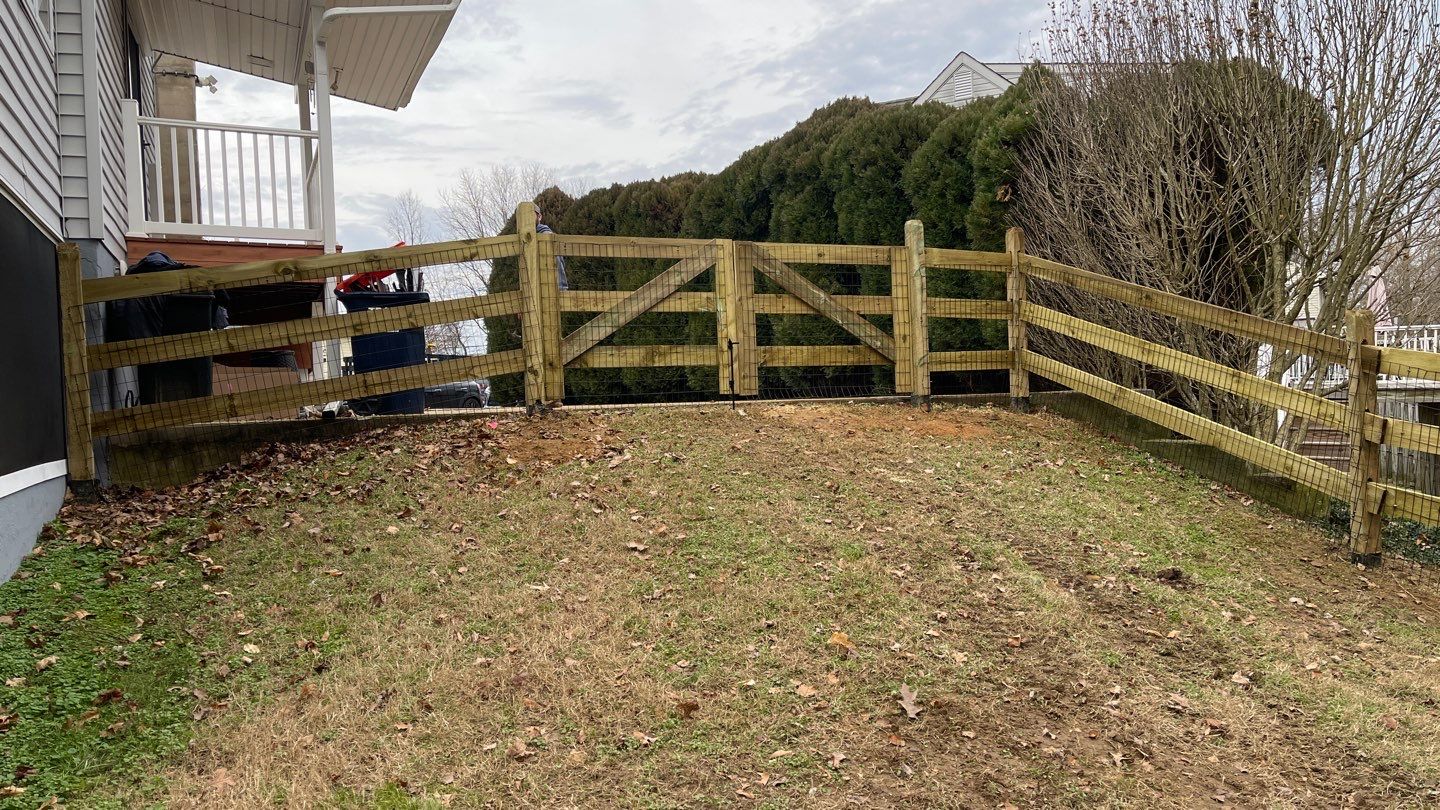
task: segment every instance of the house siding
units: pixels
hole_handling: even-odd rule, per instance
[[[6,2],[0,10],[0,183],[9,197],[31,218],[54,237],[61,233],[61,188],[56,119],[56,81],[50,36],[36,21],[25,2]]]
[[[56,514],[64,495],[65,443],[59,309],[55,243],[63,235],[62,194],[53,36],[31,12],[28,0],[0,3],[0,283],[7,292],[0,301],[0,421],[6,428],[0,432],[0,582],[9,577],[35,544],[37,533]]]
[[[94,270],[98,275],[110,275],[125,263],[125,235],[128,223],[123,122],[120,102],[131,96],[129,62],[130,29],[122,0],[56,0],[56,60],[62,202],[68,234],[74,238],[98,240],[105,258]],[[142,114],[153,113],[155,101],[152,68],[155,57],[141,45],[140,100]],[[96,122],[87,122],[87,93],[94,93],[98,116]],[[94,64],[93,88],[87,83],[86,64]],[[94,32],[95,41],[86,45],[86,29]],[[92,194],[98,194],[98,206],[92,206]],[[94,12],[95,19],[87,22],[85,14]],[[91,138],[98,138],[98,147],[91,145]],[[88,46],[95,49],[93,54],[85,52]]]

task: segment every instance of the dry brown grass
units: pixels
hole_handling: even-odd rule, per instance
[[[559,416],[486,430],[476,422],[432,427],[223,484],[246,505],[224,515],[225,540],[206,551],[228,570],[213,587],[230,592],[194,624],[233,691],[228,706],[202,719],[189,754],[140,792],[176,806],[933,806],[1416,806],[1435,803],[1440,725],[1440,600],[1436,572],[1395,560],[1377,573],[1350,568],[1316,530],[1054,418],[978,410],[834,405]],[[906,718],[897,700],[902,683],[918,692],[919,718]],[[845,632],[856,653],[828,641]]]

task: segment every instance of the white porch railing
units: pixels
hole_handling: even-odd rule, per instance
[[[315,157],[320,135],[310,131],[188,121],[140,116],[135,101],[124,101],[126,172],[130,233],[137,235],[194,236],[318,242],[323,240],[326,195],[321,192]]]
[[[1376,346],[1390,348],[1401,348],[1433,352],[1440,351],[1440,324],[1407,326],[1382,326],[1376,328]],[[1315,363],[1314,357],[1303,356],[1285,373],[1282,382],[1291,387],[1319,388],[1324,391],[1343,389],[1348,381],[1348,369],[1343,365],[1329,365],[1321,375],[1312,375]],[[1381,383],[1403,379],[1392,375],[1381,375]]]

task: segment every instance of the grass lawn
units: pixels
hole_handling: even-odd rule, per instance
[[[568,414],[498,423],[460,422],[383,431],[333,446],[283,447],[203,484],[109,504],[70,506],[0,599],[0,805],[35,808],[53,798],[71,807],[576,807],[1434,806],[1440,797],[1440,572],[1396,558],[1375,572],[1353,568],[1323,532],[1059,418],[983,409],[797,405],[726,410],[667,409]]]

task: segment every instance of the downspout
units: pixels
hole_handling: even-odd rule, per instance
[[[321,177],[324,213],[323,230],[324,249],[327,254],[335,251],[337,237],[334,210],[334,185],[330,98],[331,83],[327,47],[327,28],[339,18],[388,15],[414,15],[451,13],[458,9],[461,0],[450,0],[443,4],[403,6],[375,6],[330,8],[321,14],[318,24],[312,24],[312,36],[316,101],[317,130],[321,133],[318,158]]]
[[[316,128],[320,135],[317,154],[322,212],[322,236],[325,254],[332,254],[336,251],[337,233],[335,209],[334,167],[330,100],[331,82],[327,48],[327,29],[337,19],[350,16],[408,15],[449,13],[458,9],[461,0],[453,0],[437,5],[343,7],[321,11],[324,2],[314,0],[311,11],[311,27],[316,105]],[[329,341],[325,346],[325,377],[341,377],[340,341]],[[327,280],[323,304],[326,314],[339,314],[333,279]]]

